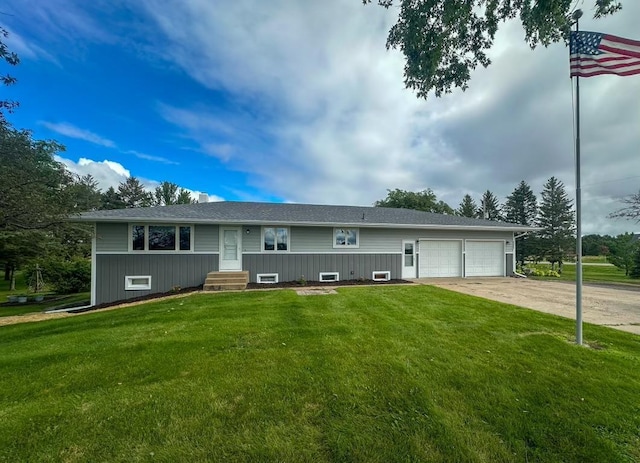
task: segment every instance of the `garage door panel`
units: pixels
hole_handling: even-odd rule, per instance
[[[465,245],[465,277],[491,276],[505,276],[505,253],[503,241],[467,241]]]
[[[419,245],[420,252],[419,277],[458,277],[462,276],[462,242],[455,240],[420,240]]]

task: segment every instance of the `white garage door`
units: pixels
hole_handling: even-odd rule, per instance
[[[465,256],[465,277],[492,276],[505,276],[505,257],[504,242],[500,241],[466,241]]]
[[[462,277],[462,242],[454,240],[419,240],[419,247],[420,252],[419,259],[419,277]]]

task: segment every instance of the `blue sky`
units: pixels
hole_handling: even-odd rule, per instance
[[[497,38],[491,67],[474,71],[469,90],[423,101],[402,86],[402,55],[385,49],[386,34],[398,10],[363,5],[360,0],[328,0],[324,2],[233,0],[130,0],[85,2],[78,0],[7,0],[0,21],[11,33],[9,46],[21,55],[21,65],[11,71],[20,82],[2,91],[22,104],[10,119],[15,126],[32,129],[36,138],[56,139],[68,148],[60,158],[74,173],[91,173],[105,190],[133,174],[151,188],[164,179],[216,199],[369,205],[386,195],[386,189],[430,189],[455,208],[467,192],[477,200],[489,188],[503,201],[521,179],[527,181],[538,195],[549,176],[559,177],[573,196],[572,86],[568,74],[568,52],[562,43],[530,51],[518,23],[507,23]],[[638,191],[640,169],[640,77],[602,77],[582,80],[584,233],[615,233],[634,230],[635,223],[607,219],[608,213],[620,207],[620,198]],[[587,1],[582,27],[640,40],[636,19],[640,16],[639,2],[623,1],[624,11],[606,20],[591,21]]]

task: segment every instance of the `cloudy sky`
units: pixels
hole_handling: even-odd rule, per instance
[[[10,119],[16,127],[32,129],[36,138],[56,139],[68,148],[60,157],[74,173],[91,173],[104,189],[133,174],[151,187],[164,179],[220,199],[368,205],[386,196],[386,189],[432,190],[455,209],[467,192],[477,200],[488,188],[502,200],[524,179],[538,195],[549,176],[560,178],[573,198],[575,185],[572,81],[568,77],[568,49],[562,44],[531,50],[524,44],[522,28],[515,22],[503,25],[492,51],[493,66],[474,71],[469,90],[423,101],[403,87],[403,58],[399,52],[385,50],[386,33],[395,20],[398,10],[362,5],[361,0],[327,0],[320,2],[293,0],[95,0],[10,0],[3,2],[0,22],[10,33],[9,46],[21,56],[22,64],[11,71],[20,81],[2,92],[22,105]],[[607,214],[621,206],[619,199],[640,190],[640,77],[602,76],[581,80],[583,219],[583,233],[616,233],[640,229],[637,223],[608,219]],[[591,0],[587,1],[581,27],[639,40],[640,1],[625,0],[623,12],[601,21],[591,20]]]

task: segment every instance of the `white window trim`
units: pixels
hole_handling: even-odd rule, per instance
[[[192,253],[194,252],[195,234],[195,224],[177,224],[155,223],[130,223],[128,229],[128,252],[131,253],[166,254],[177,254]],[[149,230],[149,226],[175,226],[176,241],[174,250],[148,250]],[[132,230],[134,226],[144,226],[144,234],[145,238],[144,243],[144,250],[134,250],[133,247]],[[179,238],[180,227],[190,227],[191,230],[190,235],[190,250],[179,250],[180,241]]]
[[[360,247],[360,233],[359,228],[355,227],[334,227],[333,232],[332,238],[333,248],[338,249],[355,249]],[[355,230],[356,234],[356,244],[352,245],[346,244],[346,239],[343,245],[336,244],[336,234],[337,230]]]
[[[324,282],[331,281],[340,281],[339,276],[339,272],[320,272],[319,275],[319,281],[321,282],[326,281]],[[335,277],[330,279],[326,279],[323,277],[328,277],[328,276],[332,276]]]
[[[261,227],[261,240],[260,247],[261,253],[287,253],[290,251],[291,243],[291,231],[290,227],[286,226],[274,226],[266,225]],[[265,241],[264,237],[266,228],[281,229],[287,229],[287,250],[277,250],[277,235],[274,245],[276,249],[272,250],[265,250],[264,247]]]
[[[136,276],[125,276],[125,290],[129,291],[136,290],[151,290],[151,285],[152,277],[149,275],[138,275]],[[147,279],[147,284],[134,284],[132,281],[136,279]]]
[[[257,283],[264,284],[274,284],[279,282],[279,277],[278,273],[266,273],[264,274],[258,274],[256,275]],[[275,278],[275,280],[273,281],[262,281],[263,278]]]
[[[372,274],[372,280],[375,281],[388,281],[391,279],[390,276],[390,271],[373,271]],[[386,275],[385,276],[381,278],[380,277],[376,277],[376,275],[380,275],[382,274]]]

